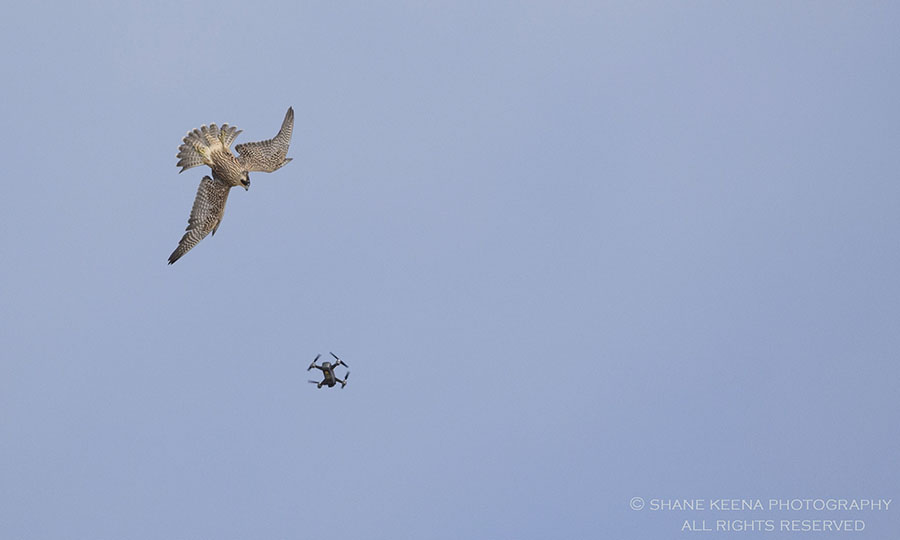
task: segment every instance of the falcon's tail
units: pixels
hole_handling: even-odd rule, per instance
[[[183,139],[183,143],[179,148],[177,166],[182,167],[181,171],[204,164],[211,166],[212,162],[210,155],[213,150],[227,149],[241,131],[234,127],[224,123],[220,129],[214,122],[208,126],[204,125],[187,133]]]

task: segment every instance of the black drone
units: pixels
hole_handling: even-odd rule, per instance
[[[350,371],[348,371],[343,380],[337,378],[333,370],[339,365],[349,368],[350,367],[337,357],[334,353],[329,353],[335,358],[336,362],[333,364],[327,360],[321,365],[317,365],[316,362],[321,355],[317,355],[308,368],[308,371],[314,368],[316,368],[322,371],[324,376],[324,380],[320,382],[318,381],[309,380],[310,383],[317,384],[317,388],[321,388],[324,384],[329,387],[334,387],[336,383],[340,383],[342,388],[346,386]]]

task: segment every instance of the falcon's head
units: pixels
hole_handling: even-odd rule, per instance
[[[245,190],[249,190],[250,182],[249,173],[244,171],[243,175],[240,180],[241,184],[245,189]]]

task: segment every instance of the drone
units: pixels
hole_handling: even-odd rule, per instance
[[[324,378],[321,382],[317,381],[309,380],[310,383],[317,384],[317,388],[321,388],[324,384],[329,387],[334,387],[336,383],[340,383],[342,388],[346,386],[350,372],[348,371],[343,380],[337,378],[333,370],[339,365],[349,368],[349,366],[339,359],[335,354],[330,352],[329,354],[335,358],[336,362],[333,364],[328,361],[323,362],[322,365],[317,365],[316,362],[322,354],[317,355],[308,368],[308,371],[314,368],[321,370],[323,372]]]

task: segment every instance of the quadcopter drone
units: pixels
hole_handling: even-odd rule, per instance
[[[327,360],[321,365],[317,365],[316,362],[321,355],[317,355],[308,368],[308,371],[314,368],[320,369],[323,373],[325,379],[320,382],[318,381],[309,380],[310,383],[317,384],[317,388],[321,388],[324,384],[329,387],[334,387],[336,383],[340,383],[342,388],[346,386],[350,371],[348,371],[343,380],[337,378],[333,370],[339,365],[349,368],[350,367],[337,357],[334,353],[329,353],[335,358],[336,362],[333,364]]]

